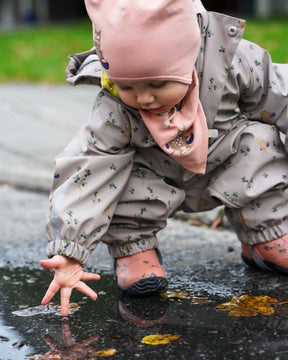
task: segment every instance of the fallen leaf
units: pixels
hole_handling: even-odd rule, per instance
[[[80,307],[77,303],[69,303],[69,306],[68,311],[69,309],[69,314],[74,313],[77,311],[79,311]],[[53,306],[56,311],[56,312],[61,313],[61,305],[55,305]]]
[[[187,297],[189,294],[189,292],[181,290],[167,290],[166,292],[162,293],[161,292],[161,297],[166,298],[164,299],[177,298],[182,299]]]
[[[17,310],[12,312],[12,314],[24,317],[32,316],[42,314],[58,313],[59,315],[61,312],[61,306],[59,305],[54,305],[50,303],[46,305],[41,305],[33,307],[23,308]],[[76,303],[70,303],[69,306],[69,314],[73,313],[79,310],[80,306]]]
[[[117,351],[115,349],[111,348],[111,349],[102,350],[98,351],[92,353],[93,356],[105,357],[109,357],[115,355]]]
[[[13,347],[18,347],[16,348],[20,349],[27,344],[23,341],[20,341],[12,344]]]
[[[283,318],[288,318],[288,302],[284,301],[286,302],[280,302],[275,305],[275,314],[278,316],[285,317]]]
[[[106,292],[104,291],[98,291],[98,295],[106,295]]]
[[[207,227],[207,225],[206,225],[201,222],[197,220],[189,219],[187,222],[189,225],[201,227]]]
[[[55,313],[56,311],[53,305],[51,304],[47,304],[49,305],[41,305],[32,307],[22,308],[12,312],[13,316],[14,315],[25,317],[37,315],[42,314],[46,314]]]
[[[211,302],[212,301],[206,298],[196,298],[196,297],[192,299],[191,302],[193,304],[197,304],[201,305],[202,304],[206,304]]]
[[[268,296],[255,296],[244,295],[240,296],[234,296],[230,302],[224,303],[215,307],[218,309],[229,311],[228,315],[231,316],[239,317],[243,316],[248,317],[256,316],[258,313],[264,315],[270,315],[274,313],[274,308],[271,306],[278,302],[277,298],[272,298]]]
[[[180,335],[164,334],[156,334],[154,335],[149,335],[145,337],[142,339],[142,343],[150,345],[156,345],[167,344],[180,338]]]
[[[0,343],[4,342],[8,342],[10,340],[8,338],[4,336],[0,336]]]
[[[225,214],[225,210],[223,209],[221,209],[218,215],[215,220],[214,220],[210,226],[210,230],[213,230],[220,229],[219,226],[222,225],[223,219]]]

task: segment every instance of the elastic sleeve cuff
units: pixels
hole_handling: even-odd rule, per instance
[[[54,241],[49,242],[47,246],[46,253],[48,257],[52,257],[55,255],[60,255],[75,259],[76,260],[83,266],[85,266],[91,253],[90,251],[85,248],[81,245],[75,242],[64,240],[58,240],[57,243]]]

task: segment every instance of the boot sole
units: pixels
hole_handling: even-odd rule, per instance
[[[275,271],[286,274],[287,276],[288,272],[288,269],[282,267],[270,262],[264,261],[263,262],[267,267],[268,269],[265,270]],[[262,268],[258,266],[254,260],[247,258],[242,252],[241,257],[242,259],[246,264],[255,269],[260,269]]]
[[[139,297],[149,295],[157,292],[164,289],[168,287],[168,282],[166,278],[160,277],[149,277],[151,278],[142,279],[128,286],[124,287],[122,287],[118,286],[122,293],[134,297]]]

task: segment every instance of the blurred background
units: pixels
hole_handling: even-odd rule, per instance
[[[87,50],[92,47],[91,26],[86,14],[83,0],[0,0],[0,65],[0,82],[25,81],[55,83],[64,82],[64,70],[67,64],[67,56],[72,53]],[[287,40],[288,32],[288,0],[203,0],[203,4],[208,10],[226,13],[247,19],[248,23],[244,37],[259,44],[269,50],[274,62],[288,62]]]

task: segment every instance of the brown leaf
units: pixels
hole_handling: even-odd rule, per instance
[[[239,317],[243,316],[248,317],[256,316],[258,313],[264,315],[270,315],[274,313],[274,309],[272,306],[278,302],[277,298],[272,298],[268,296],[256,296],[243,295],[239,296],[234,296],[230,302],[224,303],[215,307],[218,309],[224,310],[229,312],[228,315],[231,316]]]
[[[69,303],[69,314],[73,313],[77,311],[79,311],[80,306],[76,303]],[[61,305],[55,305],[53,306],[56,311],[57,312],[61,313]]]
[[[23,341],[18,341],[20,342],[13,343],[12,346],[18,348],[19,350],[24,346],[27,344]]]
[[[197,220],[189,219],[187,222],[189,225],[201,227],[206,227],[207,229],[207,225],[206,225],[201,222]]]
[[[196,297],[192,299],[191,302],[193,304],[197,304],[201,305],[206,304],[211,302],[212,301],[206,298],[205,298]]]
[[[168,290],[160,295],[162,296],[160,297],[166,298],[164,299],[177,298],[182,299],[186,298],[189,294],[189,292],[182,290]]]
[[[167,344],[180,338],[180,335],[164,334],[155,334],[153,335],[149,335],[145,337],[142,339],[142,343],[150,345],[156,345]]]
[[[225,213],[225,210],[223,209],[221,209],[218,215],[215,220],[214,220],[210,226],[210,230],[212,230],[221,229],[218,227],[222,224]]]
[[[286,302],[280,302],[275,305],[275,314],[278,316],[285,317],[283,318],[288,318],[288,302],[284,301]]]

